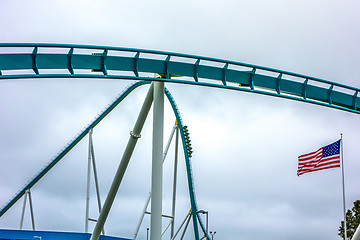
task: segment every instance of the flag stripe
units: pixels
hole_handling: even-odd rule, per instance
[[[320,150],[311,153],[302,155],[298,157],[299,159],[299,161],[305,161],[310,159],[316,156],[320,156],[318,155],[322,154],[322,148],[318,149]]]
[[[340,146],[341,140],[337,141],[337,142],[333,143],[321,148],[316,151],[306,154],[300,155],[298,158],[298,168],[297,175],[299,176],[305,173],[334,168],[340,167]]]
[[[327,165],[330,165],[335,164],[340,165],[340,161],[336,160],[337,161],[332,161],[319,164],[315,165],[315,168],[314,165],[307,166],[301,169],[300,171],[306,169],[317,169]]]
[[[300,163],[298,164],[299,168],[301,165],[301,167],[311,165],[315,165],[319,162],[320,158],[319,157],[318,161],[311,161],[304,163]],[[334,160],[338,160],[340,163],[340,157],[338,156],[335,156],[331,157],[323,158],[322,157],[321,162],[325,162]]]
[[[329,166],[333,166],[340,167],[340,162],[339,160],[335,160],[335,161],[326,162],[315,165],[306,166],[298,170],[298,174],[300,172],[307,172],[321,170],[324,168],[322,167]]]
[[[335,166],[330,166],[318,169],[314,169],[306,171],[300,172],[299,171],[298,176],[302,175],[302,174],[316,171],[321,170],[329,169],[333,168],[337,168],[341,166],[339,165],[333,165]]]

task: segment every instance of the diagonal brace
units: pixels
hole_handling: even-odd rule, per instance
[[[131,131],[129,140],[120,163],[119,165],[111,186],[103,207],[95,227],[92,235],[91,236],[90,240],[98,240],[100,236],[101,231],[103,228],[118,190],[123,177],[139,137],[147,116],[152,104],[153,100],[153,83],[150,87],[139,114],[138,118],[132,131]]]

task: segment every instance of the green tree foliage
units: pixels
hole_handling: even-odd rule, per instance
[[[354,203],[354,207],[350,210],[350,208],[346,213],[346,218],[347,234],[347,238],[350,239],[352,238],[360,222],[360,200],[356,200]],[[344,233],[344,221],[341,221],[341,224],[338,230],[338,235],[343,239],[345,238]]]

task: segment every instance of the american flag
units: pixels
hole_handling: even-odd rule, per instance
[[[323,147],[314,152],[302,155],[298,157],[298,168],[297,175],[299,176],[305,173],[321,170],[340,167],[340,148],[341,140],[338,141]]]

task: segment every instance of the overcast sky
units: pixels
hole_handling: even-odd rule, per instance
[[[347,209],[359,198],[360,167],[359,154],[360,117],[355,114],[309,104],[271,97],[219,89],[170,84],[166,84],[178,104],[185,124],[189,126],[194,151],[192,160],[196,195],[199,208],[208,211],[210,231],[216,231],[215,239],[291,239],[295,240],[338,239],[337,230],[343,217],[340,169],[325,170],[297,177],[297,157],[338,140],[343,132]],[[11,1],[1,0],[0,31],[0,42],[38,42],[92,44],[160,50],[220,58],[259,65],[303,74],[360,88],[360,4],[357,0],[229,1],[135,1],[55,0]],[[71,140],[87,124],[132,82],[123,80],[45,79],[39,80],[6,80],[0,82],[0,204],[2,206]],[[86,137],[32,189],[36,228],[40,230],[84,231],[87,156],[88,138]],[[106,234],[131,238],[150,188],[152,114],[150,114],[105,227]],[[94,141],[102,199],[104,200],[148,88],[144,86],[131,93],[94,131]],[[176,225],[180,224],[190,207],[184,161],[180,157]],[[163,210],[165,214],[171,214],[171,183],[174,149],[173,144],[164,166],[164,197]],[[0,219],[0,228],[19,228],[22,199]],[[165,136],[167,140],[175,119],[167,102],[165,108]],[[151,223],[146,216],[137,239],[146,239],[146,229]],[[94,187],[92,190],[91,218],[97,218]],[[29,211],[26,212],[24,228],[31,229]],[[185,239],[192,239],[190,230]]]

